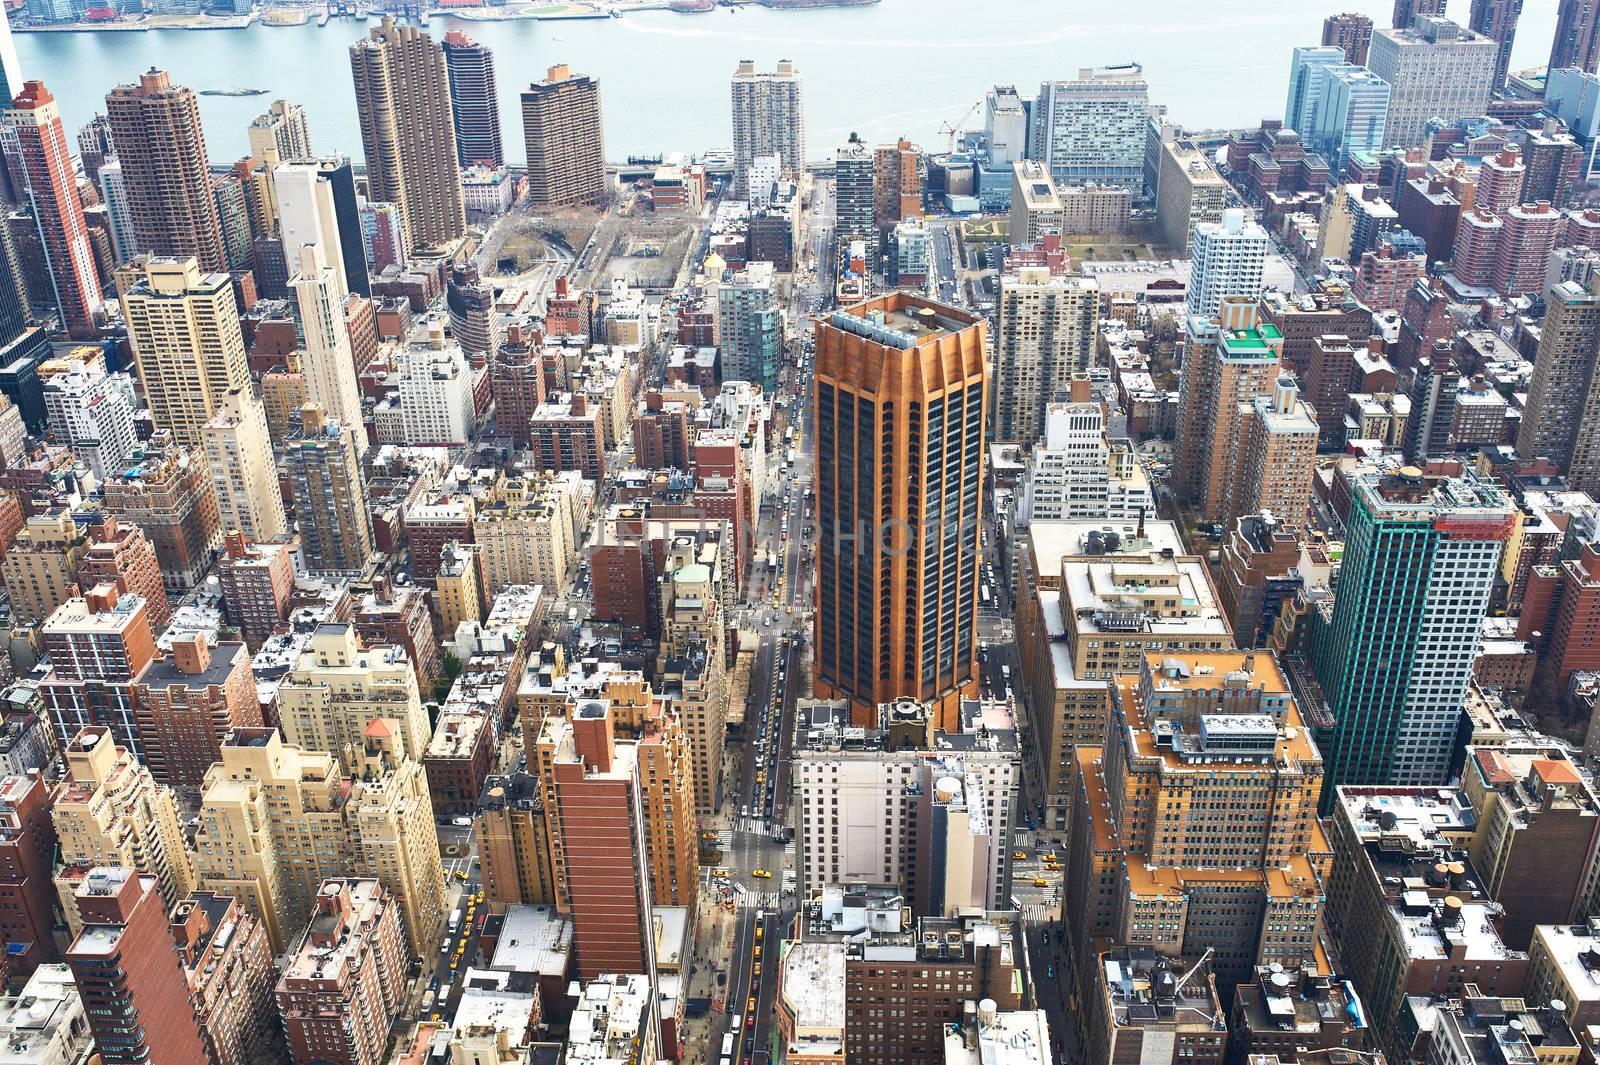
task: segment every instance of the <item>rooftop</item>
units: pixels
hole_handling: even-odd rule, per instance
[[[846,948],[842,943],[800,942],[792,945],[783,957],[782,992],[788,1006],[794,1015],[796,1028],[837,1030],[842,1038],[845,1022],[845,984]],[[807,1042],[808,1053],[813,1045]]]

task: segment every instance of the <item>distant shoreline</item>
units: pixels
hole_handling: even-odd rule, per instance
[[[762,7],[775,10],[796,10],[842,8],[876,5],[882,0],[587,0],[579,2],[523,3],[429,11],[427,18],[454,18],[467,22],[556,21],[619,18],[637,12],[662,10],[685,14],[698,14],[724,10],[735,12],[742,7]],[[198,30],[205,31],[243,29],[258,25],[269,28],[301,26],[314,23],[322,27],[333,21],[364,21],[378,16],[329,15],[324,7],[268,5],[245,15],[144,15],[128,20],[42,24],[12,23],[11,30],[16,33],[136,32],[167,30]]]

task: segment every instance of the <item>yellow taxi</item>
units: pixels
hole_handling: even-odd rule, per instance
[[[720,868],[720,867],[713,870],[713,877],[721,879],[727,879],[729,876],[729,871],[725,868]]]
[[[1050,881],[1046,879],[1036,877],[1033,882],[1034,886],[1039,887],[1046,887],[1050,886]]]
[[[761,924],[757,924],[755,928],[755,938],[760,941],[764,935],[764,926]]]
[[[460,869],[456,869],[453,874],[455,878],[461,881],[466,881],[468,877],[465,871]]]
[[[702,839],[710,841],[715,841],[718,837],[717,833],[713,832],[702,832]]]
[[[751,1012],[755,1010],[758,1002],[754,996],[747,997],[747,1012]]]
[[[754,946],[753,953],[753,958],[758,961],[761,957],[762,947],[760,943],[758,943]]]
[[[766,869],[753,869],[751,876],[764,879],[769,879],[772,877],[772,873]]]
[[[1026,852],[1020,850],[1013,853],[1014,860],[1021,861],[1027,858]]]

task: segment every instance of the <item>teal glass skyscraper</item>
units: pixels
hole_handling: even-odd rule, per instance
[[[1325,760],[1324,809],[1331,805],[1337,784],[1439,785],[1446,782],[1456,748],[1462,708],[1503,543],[1512,526],[1513,510],[1496,485],[1473,476],[1433,477],[1413,466],[1393,471],[1359,471],[1352,476],[1346,544],[1331,615],[1313,615],[1312,662],[1321,691],[1311,716]]]

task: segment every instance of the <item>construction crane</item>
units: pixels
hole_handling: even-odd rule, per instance
[[[939,131],[940,136],[948,136],[948,144],[947,151],[953,154],[957,137],[981,104],[981,100],[972,104],[960,118],[953,123],[949,122],[942,125]]]

